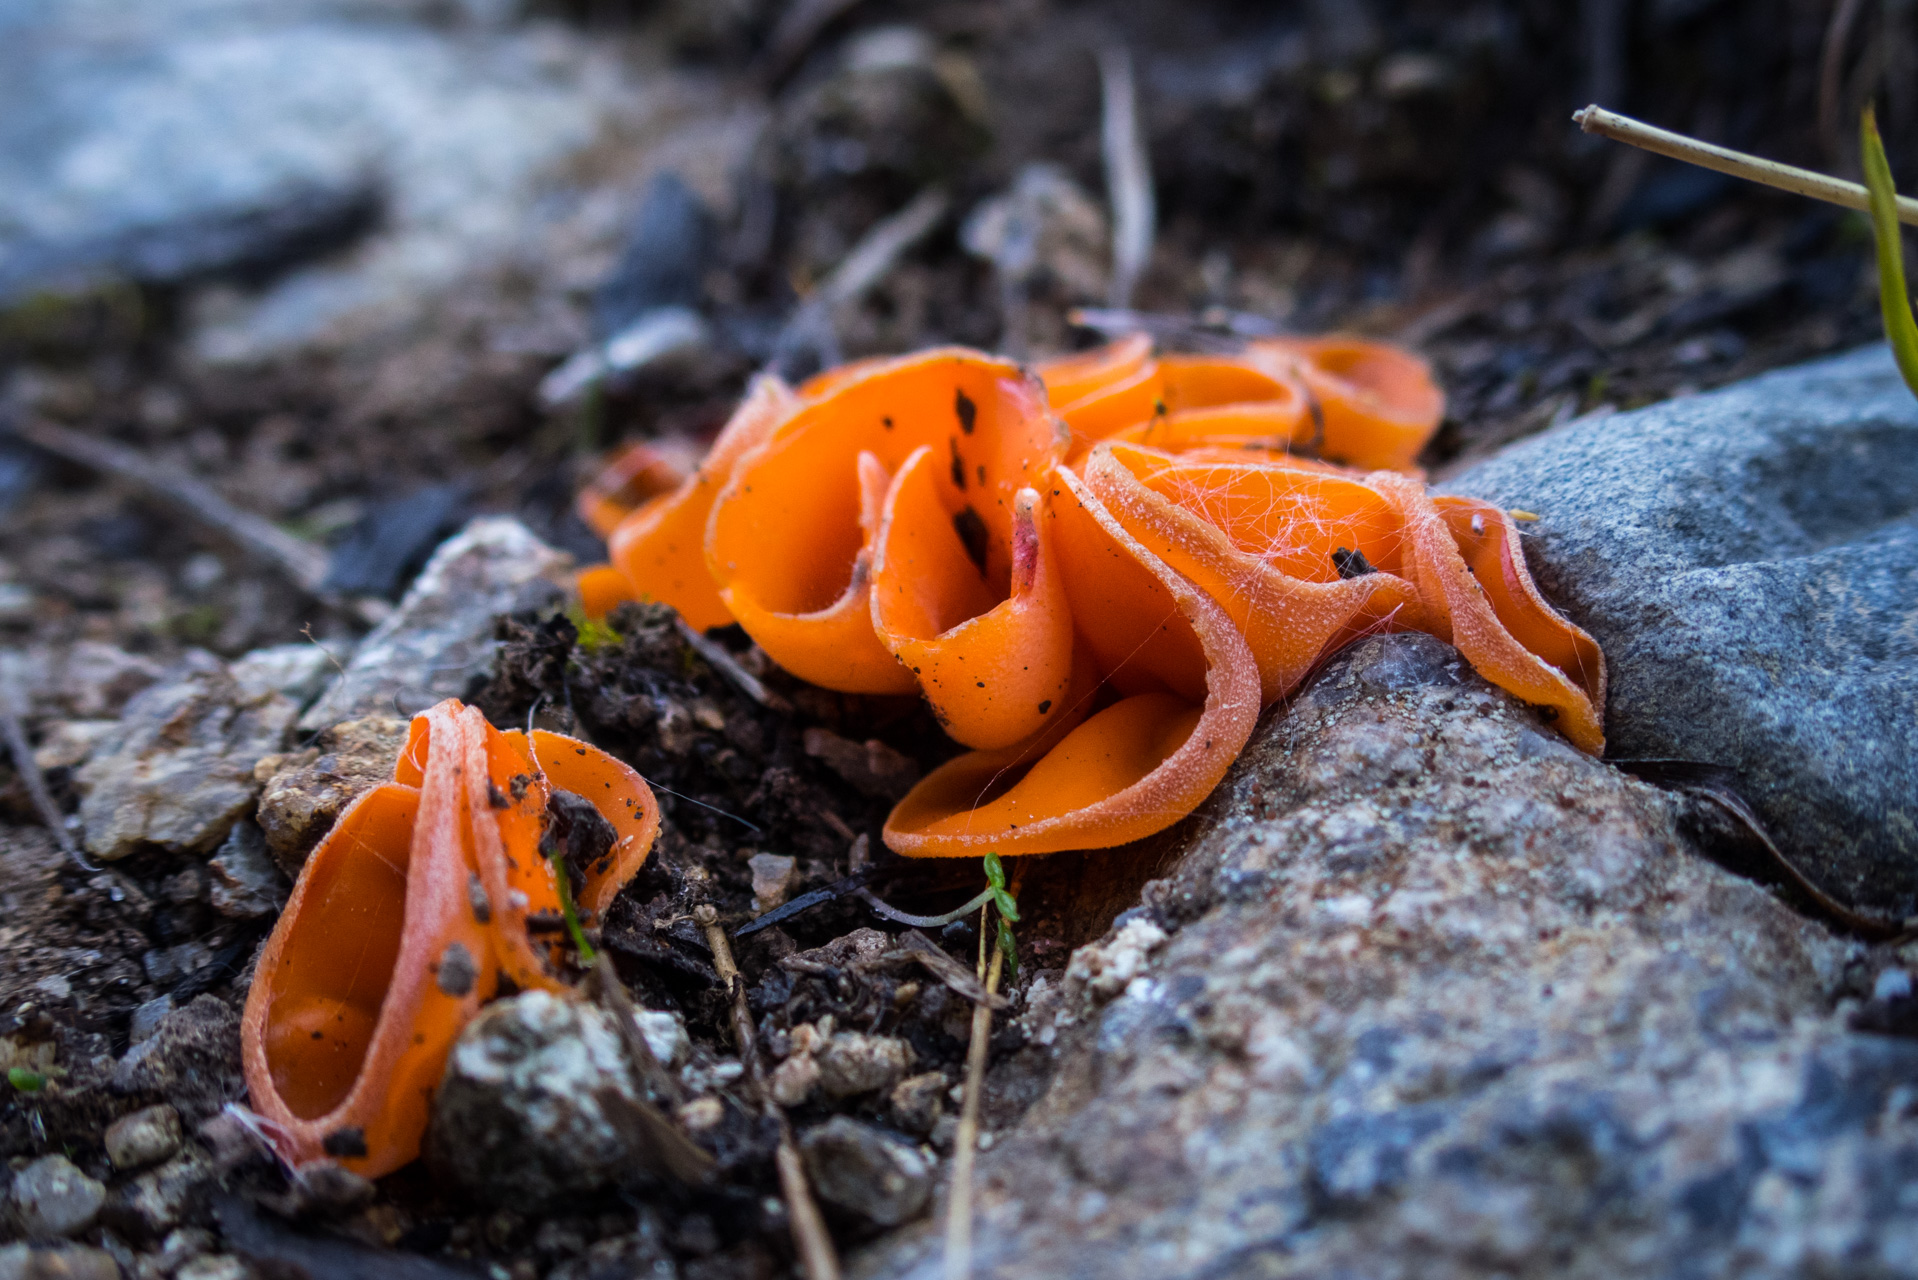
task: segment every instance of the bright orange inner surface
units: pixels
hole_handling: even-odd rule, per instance
[[[1538,595],[1511,520],[1489,505],[1427,493],[1414,463],[1444,414],[1444,400],[1423,360],[1388,345],[1347,337],[1261,340],[1228,355],[1158,355],[1137,335],[1027,371],[982,353],[950,348],[842,365],[790,392],[759,382],[697,476],[628,516],[612,534],[613,568],[587,570],[580,585],[589,613],[623,597],[664,600],[699,627],[736,620],[775,661],[802,678],[847,692],[919,691],[954,738],[978,750],[934,771],[895,809],[885,832],[890,847],[915,856],[1031,853],[1115,845],[1160,829],[1193,810],[1245,743],[1260,707],[1290,694],[1328,655],[1365,633],[1422,628],[1454,643],[1488,680],[1539,706],[1578,747],[1602,751],[1603,659],[1595,644]],[[687,574],[686,527],[667,528],[659,509],[702,513],[705,576]]]

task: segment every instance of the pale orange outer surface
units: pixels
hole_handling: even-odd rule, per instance
[[[619,838],[601,866],[590,868],[579,899],[588,910],[601,910],[641,865],[658,829],[659,812],[650,791],[632,770],[580,741],[542,732],[501,734],[475,709],[449,699],[416,718],[391,782],[372,789],[352,805],[309,857],[259,961],[242,1020],[243,1065],[252,1108],[267,1120],[282,1155],[295,1165],[330,1156],[363,1176],[380,1177],[417,1157],[432,1096],[457,1033],[507,977],[519,988],[565,989],[552,972],[550,948],[527,933],[528,915],[558,908],[557,885],[538,847],[547,799],[554,787],[583,794],[610,820]]]

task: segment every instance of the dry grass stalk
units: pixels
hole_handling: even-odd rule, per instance
[[[808,1280],[838,1280],[840,1269],[836,1253],[822,1215],[808,1185],[801,1157],[785,1114],[767,1092],[757,1050],[756,1035],[744,984],[732,954],[729,941],[713,907],[704,903],[694,911],[694,922],[702,929],[714,958],[715,969],[731,994],[733,1028],[736,1045],[765,1113],[777,1121],[781,1135],[775,1159],[795,1247]]]
[[[267,519],[235,507],[199,478],[152,459],[132,448],[36,419],[21,417],[9,424],[13,433],[36,448],[99,472],[130,481],[283,574],[291,582],[319,602],[343,610],[368,626],[376,625],[391,612],[383,602],[344,597],[323,587],[329,566],[326,551],[279,528]]]
[[[18,654],[0,652],[0,731],[16,772],[24,784],[43,823],[48,829],[62,853],[78,867],[88,872],[98,872],[100,868],[90,863],[82,853],[48,787],[36,760],[24,726],[24,708],[17,668]]]
[[[974,1160],[991,1029],[992,1007],[978,1002],[972,1012],[962,1108],[956,1136],[949,1195],[944,1267],[945,1280],[969,1280],[971,1267],[972,1189]],[[988,962],[988,911],[982,908],[980,920],[981,966],[986,993],[995,997],[1002,973],[1004,951],[992,945]]]
[[[1113,270],[1109,288],[1109,306],[1126,308],[1149,261],[1155,235],[1156,215],[1149,156],[1139,118],[1136,85],[1130,53],[1117,44],[1101,48],[1098,57],[1102,88],[1102,146],[1112,217]]]
[[[1750,155],[1656,127],[1593,104],[1576,113],[1573,118],[1585,132],[1593,133],[1665,156],[1789,192],[1864,212],[1870,211],[1870,196],[1865,186]],[[1918,227],[1918,200],[1899,196],[1896,203],[1898,221]]]

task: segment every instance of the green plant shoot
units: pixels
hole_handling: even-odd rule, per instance
[[[578,916],[570,876],[567,869],[563,846],[556,846],[548,854],[548,860],[554,871],[563,921],[573,942],[582,968],[591,968],[596,960],[596,952],[585,935]]]
[[[1896,208],[1896,188],[1872,109],[1868,106],[1861,117],[1861,151],[1866,185],[1870,196],[1870,213],[1874,233],[1883,319],[1887,338],[1907,386],[1918,396],[1918,320],[1915,320],[1906,287],[1900,226]]]
[[[21,1066],[8,1069],[7,1076],[8,1083],[17,1091],[29,1093],[38,1092],[45,1087],[45,1079],[41,1074]]]
[[[568,618],[575,628],[578,646],[589,654],[619,642],[623,637],[603,620],[593,620],[586,615],[583,608],[576,603],[568,611]]]
[[[984,856],[984,870],[989,883],[991,899],[998,910],[997,944],[1004,955],[1008,974],[1017,973],[1016,941],[1011,925],[1020,919],[1016,901],[1007,887],[1007,879],[1003,865],[996,852],[988,851]]]

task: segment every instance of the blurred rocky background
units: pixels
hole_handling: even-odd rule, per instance
[[[696,451],[749,371],[952,340],[1042,354],[1094,341],[1068,314],[1112,299],[1100,53],[1129,52],[1158,228],[1131,305],[1232,330],[1348,328],[1401,339],[1431,355],[1453,400],[1433,466],[1605,405],[1632,406],[1869,338],[1873,321],[1862,221],[1579,134],[1568,115],[1590,100],[1777,158],[1851,173],[1855,108],[1882,88],[1895,165],[1918,172],[1909,10],[1820,0],[1228,4],[828,0],[623,3],[8,0],[0,15],[0,370],[7,419],[44,421],[131,446],[324,552],[326,595],[395,600],[434,542],[475,511],[511,512],[579,556],[596,552],[567,500],[598,449],[636,435]],[[356,631],[365,624],[129,481],[0,438],[0,629],[50,673],[79,642],[109,645],[144,662]],[[908,237],[852,290],[828,287],[861,240],[930,192]],[[66,697],[53,674],[31,681],[40,711]]]

